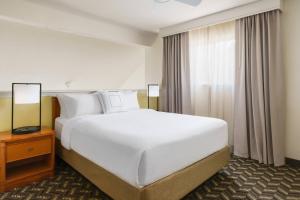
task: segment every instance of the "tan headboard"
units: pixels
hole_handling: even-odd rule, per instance
[[[52,128],[54,128],[55,124],[55,119],[60,116],[60,107],[57,97],[52,97]]]

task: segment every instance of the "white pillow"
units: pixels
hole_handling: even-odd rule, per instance
[[[137,95],[137,91],[124,91],[122,92],[123,94],[124,102],[127,110],[135,110],[140,108],[139,105]]]
[[[102,91],[97,93],[104,113],[109,113],[122,112],[137,109],[139,109],[139,106],[137,98],[137,92],[135,91]]]
[[[66,118],[70,118],[82,115],[93,114],[98,114],[102,113],[102,111],[100,103],[98,99],[97,94],[61,94],[63,95],[58,95],[58,99],[60,104],[61,112],[60,111],[60,116]]]

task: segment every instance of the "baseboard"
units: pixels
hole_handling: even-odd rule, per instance
[[[300,167],[300,160],[298,160],[290,158],[286,158],[286,164],[287,164],[294,167]]]

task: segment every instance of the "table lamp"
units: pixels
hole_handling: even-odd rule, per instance
[[[25,134],[35,132],[41,130],[41,83],[12,83],[12,130],[12,134]],[[31,104],[39,104],[39,125],[33,126],[26,126],[15,128],[14,127],[14,118],[16,114],[14,113],[15,111],[15,105],[17,104],[24,104],[21,106],[25,106]]]
[[[158,98],[156,99],[157,107],[157,111],[159,108],[159,99],[158,101],[159,93],[159,85],[157,84],[148,84],[148,90],[147,94],[148,98],[148,110],[150,107],[150,97],[154,97]]]

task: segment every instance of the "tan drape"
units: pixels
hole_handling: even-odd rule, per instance
[[[277,166],[284,164],[284,116],[283,70],[281,58],[280,13],[279,9],[272,11],[240,19],[236,21],[236,82],[235,111],[234,130],[234,154],[239,156],[252,158],[266,164],[274,164]]]
[[[163,75],[161,95],[161,109],[162,111],[178,113],[190,114],[191,112],[190,82],[189,59],[189,35],[188,32],[169,36],[163,38]]]

